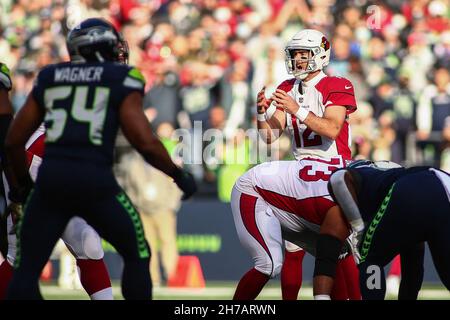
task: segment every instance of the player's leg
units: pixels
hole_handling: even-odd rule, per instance
[[[103,259],[104,253],[99,235],[92,227],[87,224],[85,220],[79,217],[73,217],[69,222],[62,236],[62,239],[70,251],[75,256],[82,286],[86,291],[92,300],[112,300],[113,296],[109,274]]]
[[[152,285],[149,270],[150,249],[144,235],[144,231],[142,225],[139,214],[124,191],[120,190],[112,198],[106,197],[93,204],[90,208],[90,212],[84,210],[81,214],[86,221],[98,232],[100,236],[109,242],[118,252],[122,256],[124,263],[124,267],[122,277],[122,294],[125,299],[133,299],[144,300],[151,299],[152,295]]]
[[[16,234],[12,232],[14,225],[11,214],[6,217],[6,228],[5,232],[7,236],[7,251],[5,260],[1,263],[0,268],[0,300],[4,300],[6,296],[6,292],[13,275],[13,268],[16,252]]]
[[[5,246],[6,244],[6,251],[4,256],[4,260],[0,266],[0,300],[4,300],[6,296],[6,292],[13,275],[13,267],[15,259],[16,253],[16,235],[13,231],[14,225],[13,216],[5,212],[6,217],[2,218],[2,238],[6,239]],[[4,189],[5,193],[3,194],[8,194],[9,190],[9,186],[6,182],[5,184],[6,178],[2,173],[3,182],[1,185]],[[9,199],[5,197],[6,205],[9,205]]]
[[[342,269],[343,275],[345,282],[349,300],[361,300],[361,295],[359,279],[359,271],[354,259],[352,255],[350,254],[338,262]]]
[[[343,269],[342,260],[339,260],[336,266],[336,272],[333,284],[333,287],[330,296],[331,300],[348,300],[349,298],[345,276]]]
[[[22,219],[18,224],[17,234],[18,238],[15,265],[15,271],[7,295],[7,299],[41,299],[38,280],[41,272],[47,262],[54,247],[57,241],[61,235],[70,217],[69,213],[62,208],[50,204],[39,196],[39,191],[35,190],[30,196]]]
[[[301,287],[302,283],[302,264],[305,253],[303,249],[296,245],[288,241],[285,241],[285,250],[284,261],[283,266],[281,272],[281,286],[282,296],[283,300],[297,300],[299,291]]]
[[[386,195],[380,207],[369,223],[362,240],[361,259],[362,263],[358,266],[360,273],[360,286],[363,299],[385,299],[386,283],[383,267],[389,263],[403,248],[407,248],[419,242],[423,235],[423,228],[427,227],[421,224],[421,214],[417,214],[417,207],[422,201],[419,194],[416,195],[418,181],[411,179],[412,174],[397,181],[391,188]],[[408,217],[407,221],[408,229],[405,228],[405,216]]]
[[[442,236],[441,238],[444,242],[439,243],[436,238],[429,242],[429,245],[432,256],[433,262],[440,278],[445,287],[450,291],[450,243],[449,236],[450,228],[447,232],[446,237]]]
[[[384,265],[379,263],[374,260],[366,260],[358,265],[359,271],[361,294],[363,300],[384,300],[385,296],[386,288],[385,274],[383,269]]]
[[[436,194],[436,198],[432,204],[433,208],[432,216],[428,218],[432,220],[432,231],[429,237],[428,242],[434,265],[439,276],[445,287],[450,291],[450,203],[443,193]]]
[[[398,300],[417,300],[418,294],[420,290],[423,280],[424,270],[423,262],[424,264],[424,259],[425,247],[423,242],[418,244],[414,244],[411,248],[407,248],[401,251],[400,255],[401,259],[401,271],[402,277],[399,288],[398,295]]]
[[[387,276],[386,283],[387,289],[386,287],[387,295],[394,295],[398,294],[401,277],[401,262],[400,255],[397,255],[393,260],[391,264],[389,272]]]
[[[0,265],[0,300],[4,300],[6,296],[6,292],[13,275],[13,267],[5,258]]]
[[[439,185],[435,182],[437,179],[433,180],[433,186],[428,186],[428,189],[423,188],[423,189],[433,191],[428,193],[429,196],[435,198],[428,201],[427,206],[433,208],[430,213],[432,214],[432,218],[430,218],[430,225],[432,237],[428,242],[435,266],[441,280],[448,290],[450,290],[450,217],[450,175],[439,170],[433,170],[434,173],[439,180]]]
[[[233,188],[231,199],[231,205],[236,228],[239,239],[244,248],[248,251],[253,259],[255,264],[254,268],[250,269],[241,279],[238,285],[233,299],[238,300],[246,300],[255,299],[269,279],[279,274],[281,270],[283,261],[283,245],[281,233],[281,228],[278,219],[271,212],[267,204],[260,198],[240,192],[235,188]]]
[[[7,255],[7,250],[8,245],[7,238],[7,230],[6,213],[1,214],[3,213],[0,212],[0,264],[4,260]]]

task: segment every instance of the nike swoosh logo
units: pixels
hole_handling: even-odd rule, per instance
[[[350,86],[345,86],[345,89],[350,89],[352,87]]]
[[[326,106],[333,103],[332,101],[327,101],[324,106]]]

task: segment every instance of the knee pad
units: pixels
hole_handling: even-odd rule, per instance
[[[282,269],[283,263],[284,262],[274,262],[273,271],[271,275],[271,278],[273,278],[280,274]]]
[[[85,220],[78,217],[73,217],[70,221],[65,230],[62,236],[62,238],[66,245],[75,257],[77,259],[91,259],[95,260],[102,259],[104,254],[101,244],[101,239],[95,230],[90,226],[89,226]]]
[[[283,263],[282,261],[273,261],[268,257],[263,258],[265,259],[260,259],[256,262],[255,267],[255,269],[266,275],[271,277],[272,278],[276,277],[281,271]]]
[[[94,260],[98,260],[103,258],[104,254],[103,250],[100,236],[98,234],[92,227],[89,226],[82,231],[82,250],[86,258]]]

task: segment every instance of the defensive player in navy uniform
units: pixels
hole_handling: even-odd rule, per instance
[[[5,146],[8,158],[13,167],[16,184],[10,195],[14,202],[24,202],[27,197],[24,215],[18,229],[19,240],[15,272],[8,293],[9,299],[28,299],[41,298],[38,282],[39,275],[57,241],[71,217],[78,214],[97,230],[102,237],[112,244],[125,260],[122,278],[122,293],[125,299],[151,299],[151,281],[148,269],[150,253],[139,216],[129,199],[116,182],[112,169],[114,145],[118,129],[121,128],[128,140],[141,154],[147,162],[172,177],[188,199],[197,188],[191,175],[183,171],[174,164],[162,144],[153,133],[142,109],[144,78],[137,69],[121,63],[127,54],[125,42],[111,24],[102,19],[92,18],[84,21],[68,34],[67,46],[72,61],[45,67],[38,75],[36,83],[25,104],[12,123],[7,135]],[[25,164],[24,144],[44,119],[46,127],[45,153],[34,188]]]
[[[417,299],[423,278],[424,241],[428,243],[437,272],[445,287],[450,291],[450,175],[440,170],[428,167],[392,168],[390,164],[365,161],[350,165],[345,169],[336,171],[331,177],[328,186],[331,194],[339,205],[335,210],[329,212],[321,229],[321,235],[316,248],[321,259],[316,260],[314,283],[315,294],[328,295],[333,281],[333,271],[342,241],[349,235],[349,229],[357,232],[355,250],[359,261],[361,293],[364,299],[385,299],[385,277],[383,268],[399,253],[401,257],[402,277],[399,293],[399,299]]]

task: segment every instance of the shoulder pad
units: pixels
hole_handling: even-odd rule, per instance
[[[144,89],[145,85],[145,79],[141,72],[136,68],[132,67],[128,72],[124,80],[123,85],[126,87],[140,89]]]

